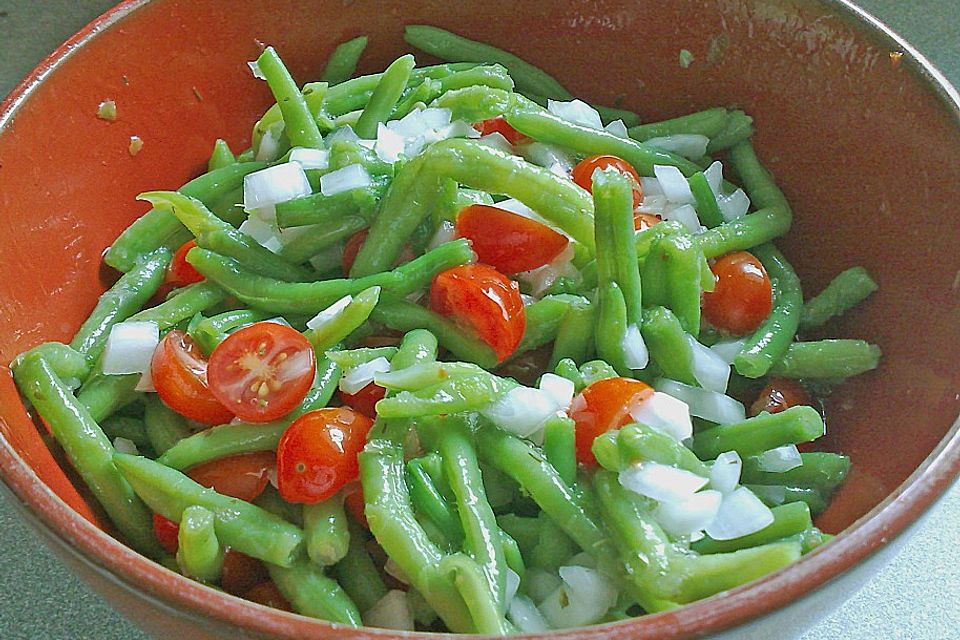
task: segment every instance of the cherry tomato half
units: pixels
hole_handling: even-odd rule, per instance
[[[243,595],[244,599],[260,604],[285,611],[292,612],[292,608],[289,602],[282,594],[274,582],[269,580],[253,586]]]
[[[442,272],[434,278],[430,291],[430,307],[439,314],[451,317],[475,330],[479,337],[495,351],[499,361],[502,361],[515,351],[523,336],[526,325],[526,318],[518,284],[492,267],[482,264],[470,264],[456,267]]]
[[[224,554],[220,583],[223,590],[233,595],[242,596],[256,585],[270,580],[269,574],[265,565],[259,560],[246,555],[228,547]]]
[[[178,523],[172,521],[154,512],[152,520],[155,536],[163,549],[172,555],[177,553],[179,543],[178,541],[179,527]]]
[[[569,242],[566,237],[541,223],[494,206],[475,204],[464,208],[459,214],[456,221],[456,232],[459,237],[469,239],[480,263],[488,264],[504,273],[515,273],[532,270],[549,263],[565,249]]]
[[[166,282],[176,287],[181,287],[204,280],[204,276],[197,271],[191,264],[186,261],[186,254],[193,248],[197,246],[196,240],[191,240],[182,245],[173,256],[167,271]]]
[[[369,229],[362,229],[350,237],[345,244],[342,256],[342,266],[344,275],[348,275],[365,240],[369,233]]]
[[[512,145],[518,145],[531,139],[518,131],[501,116],[475,123],[473,127],[483,136],[495,133],[499,133]]]
[[[760,261],[750,253],[741,251],[725,255],[715,261],[711,268],[717,279],[715,290],[703,294],[703,311],[706,318],[714,327],[734,335],[745,335],[757,329],[770,314],[772,307],[772,290],[769,276]]]
[[[750,407],[750,415],[755,416],[762,412],[778,413],[794,406],[811,405],[811,399],[806,390],[799,382],[793,380],[780,378],[771,378],[759,394],[756,400]]]
[[[229,422],[235,416],[219,402],[208,386],[208,363],[200,350],[189,336],[183,331],[173,330],[166,335],[154,353],[151,365],[151,373],[154,386],[161,400],[169,407],[188,418],[207,424],[221,424]]]
[[[279,493],[288,502],[311,504],[328,499],[348,483],[358,479],[359,471],[357,456],[365,445],[368,432],[374,422],[354,409],[342,408],[327,408],[309,412],[300,417],[285,431],[278,444],[277,453],[277,473]]]
[[[340,395],[342,402],[360,413],[370,418],[376,418],[376,412],[375,406],[378,401],[384,398],[386,390],[375,383],[371,382],[355,394],[348,394],[341,390]]]
[[[196,482],[221,494],[247,501],[251,501],[261,494],[268,482],[270,470],[275,466],[275,454],[271,452],[260,452],[232,456],[215,460],[191,468],[185,473]]]
[[[572,178],[575,183],[592,194],[593,174],[598,169],[613,168],[630,178],[633,185],[633,207],[638,207],[643,198],[643,193],[639,176],[633,166],[621,158],[611,155],[598,155],[585,158],[572,169]]]
[[[275,322],[264,321],[252,324],[233,333],[217,346],[210,356],[208,377],[211,391],[218,400],[242,419],[251,422],[267,422],[284,416],[303,400],[314,380],[316,365],[313,347],[302,334],[288,326]]]
[[[662,218],[657,215],[645,213],[634,213],[634,223],[635,231],[643,231],[650,228],[659,223],[662,222]]]
[[[631,421],[629,413],[630,409],[653,395],[654,391],[650,386],[640,381],[620,377],[600,380],[591,384],[575,397],[569,410],[569,415],[575,422],[575,439],[578,462],[590,468],[597,463],[592,451],[592,446],[595,438],[610,430],[626,425]]]

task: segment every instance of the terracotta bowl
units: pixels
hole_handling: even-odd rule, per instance
[[[244,61],[256,58],[262,42],[275,44],[301,83],[315,78],[336,43],[361,33],[372,36],[363,71],[377,70],[403,50],[402,23],[436,23],[515,51],[561,78],[578,95],[604,103],[623,103],[653,120],[719,104],[738,104],[756,117],[758,149],[796,208],[796,224],[782,246],[813,293],[844,267],[862,263],[878,278],[882,290],[859,310],[829,328],[833,335],[863,337],[883,346],[882,369],[851,381],[828,401],[829,448],[851,455],[855,471],[818,524],[842,536],[783,572],[679,610],[617,624],[557,633],[556,638],[597,638],[789,637],[826,615],[877,569],[960,472],[960,440],[956,419],[960,405],[960,253],[955,249],[960,227],[955,208],[960,199],[958,95],[916,52],[869,17],[840,0],[798,3],[792,0],[644,3],[617,0],[538,3],[410,1],[363,2],[250,0],[221,4],[157,0],[126,2],[83,30],[39,66],[0,107],[0,219],[0,363],[43,340],[69,340],[101,292],[100,253],[144,207],[133,196],[150,188],[175,188],[202,170],[214,138],[224,136],[236,150],[247,146],[250,125],[271,100],[266,86],[252,79]],[[187,580],[139,556],[118,542],[29,420],[5,369],[0,377],[0,472],[25,516],[68,564],[136,623],[163,637],[397,638],[411,635],[344,629],[248,603]],[[116,100],[119,117],[112,124],[95,118],[98,104],[104,99]],[[677,65],[680,48],[691,50],[696,60],[687,70]],[[134,134],[145,142],[138,156],[127,152]]]

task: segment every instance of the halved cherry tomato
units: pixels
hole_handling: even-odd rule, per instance
[[[354,520],[365,528],[369,530],[369,524],[365,515],[365,500],[360,482],[353,482],[344,487],[344,506]]]
[[[492,347],[501,362],[516,350],[524,334],[526,323],[524,308],[518,284],[492,267],[482,264],[470,264],[458,266],[442,272],[434,278],[430,291],[430,307],[439,314],[452,317],[474,329],[482,340]]]
[[[650,228],[659,223],[662,222],[662,218],[657,215],[645,213],[634,213],[634,223],[635,231],[643,231]]]
[[[371,382],[355,394],[348,394],[342,391],[339,392],[343,403],[370,418],[376,418],[376,413],[375,406],[378,401],[384,398],[386,390],[375,383]]]
[[[244,599],[263,605],[282,610],[292,612],[292,608],[289,602],[282,594],[277,587],[274,582],[269,580],[253,586],[243,595]]]
[[[302,401],[313,383],[316,365],[313,347],[303,335],[289,326],[274,322],[265,321],[252,324],[233,333],[217,346],[210,356],[208,376],[211,391],[218,400],[242,419],[251,422],[267,422],[286,415]]]
[[[534,269],[549,263],[565,249],[569,242],[566,237],[541,223],[494,206],[475,204],[461,210],[456,221],[456,232],[458,237],[469,239],[480,263],[488,264],[504,273],[516,273]]]
[[[178,523],[172,521],[154,512],[153,517],[153,526],[156,538],[164,550],[171,554],[176,554],[178,549],[179,543],[178,541],[179,527]]]
[[[362,229],[350,237],[345,244],[342,256],[342,265],[344,275],[348,275],[363,244],[369,233],[369,229]]]
[[[771,378],[759,394],[756,400],[750,407],[750,415],[754,416],[764,411],[771,413],[778,413],[794,406],[811,405],[811,399],[806,390],[800,383],[793,380],[780,378]]]
[[[266,566],[260,561],[228,547],[224,553],[220,584],[224,591],[234,595],[242,596],[256,585],[271,580]]]
[[[621,158],[611,155],[596,155],[585,158],[572,169],[572,178],[575,183],[592,194],[593,174],[598,169],[606,169],[611,167],[622,173],[632,180],[633,192],[633,207],[638,207],[643,198],[643,193],[639,176],[633,166]]]
[[[589,468],[595,466],[596,460],[592,452],[592,446],[595,438],[612,429],[616,429],[629,423],[631,419],[629,413],[631,408],[653,396],[654,390],[648,385],[640,381],[619,377],[600,380],[591,384],[574,398],[568,413],[575,422],[575,441],[578,461]]]
[[[716,328],[734,335],[745,335],[757,329],[770,314],[772,307],[772,290],[769,276],[760,261],[750,253],[742,251],[725,255],[715,261],[711,268],[717,279],[716,286],[713,292],[703,293],[703,313],[707,320]]]
[[[483,136],[495,133],[500,133],[512,145],[518,145],[531,139],[518,131],[505,120],[502,116],[498,116],[472,125]]]
[[[277,472],[279,493],[289,502],[312,504],[328,499],[349,482],[357,480],[359,475],[358,455],[366,443],[367,434],[373,423],[371,419],[352,409],[342,408],[327,408],[309,412],[300,417],[285,431],[278,444],[277,451]]]
[[[193,248],[197,246],[196,240],[192,240],[185,243],[177,250],[173,256],[167,271],[166,280],[167,283],[176,287],[181,287],[204,280],[204,276],[197,271],[191,264],[186,261],[186,254]]]
[[[189,336],[183,331],[173,330],[166,335],[154,353],[151,365],[151,373],[154,386],[161,400],[169,407],[188,418],[207,424],[221,424],[231,421],[235,415],[224,407],[211,391],[208,384],[208,363],[200,350]]]
[[[199,484],[215,490],[221,494],[247,501],[251,501],[261,494],[269,480],[270,470],[275,467],[276,459],[274,452],[259,452],[237,455],[219,459],[190,468],[186,474]]]

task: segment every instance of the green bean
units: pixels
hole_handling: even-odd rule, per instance
[[[326,351],[326,356],[344,370],[350,369],[367,363],[382,357],[389,361],[395,356],[398,351],[397,347],[385,346],[386,347],[364,348],[359,348],[339,351],[331,350]]]
[[[546,296],[524,308],[526,322],[524,334],[521,341],[511,358],[544,345],[554,340],[558,334],[560,326],[567,311],[571,308],[577,306],[589,306],[589,301],[585,298],[568,294],[557,294],[559,295]]]
[[[527,517],[519,516],[513,513],[509,513],[498,516],[498,523],[503,531],[512,538],[519,547],[524,556],[529,556],[539,540],[539,532],[543,522],[537,517]]]
[[[571,94],[553,78],[540,69],[528,63],[516,56],[494,46],[470,40],[442,29],[426,25],[406,25],[404,38],[411,45],[441,59],[485,63],[495,63],[505,66],[520,90],[533,92],[553,99],[568,100],[572,98]]]
[[[759,258],[770,277],[774,295],[772,311],[760,327],[748,338],[734,362],[734,367],[739,374],[751,378],[757,378],[766,374],[772,366],[785,356],[796,334],[802,309],[803,298],[799,279],[791,266],[780,252],[771,245],[767,244],[754,249],[753,253]]]
[[[789,378],[820,379],[834,379],[850,377],[875,369],[878,365],[881,353],[879,347],[861,340],[843,339],[830,339],[820,341],[791,343],[781,360],[772,366],[769,373],[775,376]]]
[[[406,469],[411,502],[417,512],[429,519],[445,537],[451,547],[459,548],[463,540],[464,532],[455,505],[450,503],[440,492],[427,470],[423,458],[416,458],[408,461]]]
[[[142,452],[152,450],[152,446],[147,436],[142,420],[131,417],[114,415],[106,419],[101,423],[101,427],[105,435],[112,440],[118,437],[127,439],[134,443],[138,450]]]
[[[349,543],[349,535],[346,515],[343,504],[344,497],[342,492],[319,503],[303,505],[303,526],[307,552],[311,560],[319,566],[329,566],[337,563],[347,554]]]
[[[494,63],[486,65],[478,65],[470,69],[455,72],[438,80],[441,92],[445,93],[473,86],[484,87],[510,92],[514,89],[514,81],[504,65]]]
[[[320,78],[331,86],[348,80],[353,77],[358,61],[367,45],[369,39],[365,36],[360,36],[339,44],[331,55]]]
[[[718,135],[726,125],[728,117],[728,110],[722,107],[716,107],[707,110],[693,113],[664,121],[649,123],[631,127],[627,130],[630,137],[641,142],[654,138],[680,134],[697,134],[712,138]]]
[[[313,258],[324,251],[341,243],[368,226],[367,221],[357,216],[349,216],[320,229],[311,229],[296,237],[281,248],[279,255],[292,263],[299,264]]]
[[[237,160],[226,141],[222,139],[216,139],[207,167],[208,172],[212,171],[236,164]]]
[[[387,592],[387,588],[365,545],[370,535],[359,526],[351,521],[349,525],[349,545],[347,553],[332,569],[334,575],[344,590],[356,604],[360,612],[365,612],[380,600]]]
[[[157,323],[161,332],[174,327],[178,324],[193,317],[198,313],[202,312],[219,304],[225,300],[226,296],[222,289],[210,282],[200,282],[183,288],[162,303],[154,307],[143,310],[131,316],[127,320],[147,322],[152,321]]]
[[[271,578],[281,593],[290,603],[295,611],[303,615],[352,627],[358,627],[362,625],[360,613],[353,602],[336,581],[326,576],[322,568],[306,559],[302,557],[287,565],[266,564]]]
[[[268,46],[257,59],[257,65],[265,78],[277,102],[284,122],[284,132],[290,142],[291,146],[298,147],[323,148],[323,139],[312,113],[301,91],[273,47]]]
[[[594,104],[590,104],[599,114],[604,124],[608,124],[619,119],[626,127],[638,126],[641,121],[639,115],[632,111],[620,108]]]
[[[220,542],[252,557],[283,566],[290,566],[302,551],[304,534],[299,528],[262,509],[242,500],[222,495],[211,489],[207,489],[176,470],[145,458],[116,453],[113,458],[117,467],[143,501],[155,512],[175,522],[180,522],[184,510],[193,505],[203,506],[214,513],[216,534]]]
[[[475,256],[467,241],[462,239],[449,242],[389,272],[382,272],[359,278],[329,280],[307,283],[288,283],[251,273],[241,268],[236,261],[199,248],[191,249],[186,258],[197,270],[243,302],[254,307],[278,313],[315,313],[347,295],[356,295],[372,287],[381,286],[383,298],[395,300],[427,287],[435,276],[442,271],[473,260]]]
[[[224,549],[217,538],[215,530],[215,517],[211,511],[201,506],[188,506],[183,512],[179,523],[177,561],[183,575],[202,582],[212,583],[219,580],[223,563]]]
[[[716,197],[707,181],[703,172],[698,172],[689,177],[688,181],[692,193],[695,199],[695,205],[697,213],[702,224],[708,228],[713,228],[721,225],[724,221]]]
[[[843,482],[849,472],[850,460],[847,456],[823,452],[801,452],[802,466],[783,472],[770,472],[760,469],[758,459],[748,458],[744,461],[743,472],[743,480],[744,484],[779,485],[802,488],[812,488],[828,496]]]
[[[759,161],[750,142],[746,140],[733,146],[729,152],[729,158],[731,162],[743,181],[745,189],[755,209],[772,208],[780,208],[789,211],[790,207],[784,195],[774,181],[771,175]]]
[[[764,503],[771,507],[798,502],[806,503],[812,515],[817,515],[827,508],[827,497],[817,489],[804,487],[794,487],[779,485],[767,485],[745,484],[745,486],[755,493]]]
[[[505,636],[513,630],[506,620],[499,604],[490,593],[483,569],[465,554],[457,553],[444,557],[440,564],[440,570],[452,578],[453,582],[470,612],[477,633],[486,635]]]
[[[75,468],[126,540],[137,550],[151,558],[158,558],[164,555],[153,533],[151,514],[116,467],[113,460],[114,447],[86,409],[63,383],[58,373],[71,377],[87,366],[84,358],[79,354],[68,358],[70,366],[58,367],[59,373],[44,355],[45,349],[29,351],[17,358],[11,366],[17,386],[43,419]]]
[[[642,268],[654,245],[665,237],[675,235],[683,235],[688,233],[685,227],[680,223],[676,221],[666,220],[635,234],[636,243],[635,244],[638,258],[638,262]]]
[[[518,384],[511,379],[501,378],[479,368],[475,372],[462,375],[454,375],[442,381],[414,391],[402,391],[377,403],[377,414],[385,418],[408,418],[456,413],[464,411],[477,411],[495,402]]]
[[[542,511],[538,518],[540,522],[537,541],[530,554],[530,566],[538,567],[552,573],[556,572],[559,567],[569,563],[570,558],[579,552],[579,546],[548,516]]]
[[[146,434],[154,451],[159,455],[163,454],[181,440],[191,435],[184,418],[161,402],[159,398],[151,394],[144,399],[145,406],[144,423]]]
[[[730,148],[740,143],[748,140],[753,134],[752,118],[742,111],[736,110],[729,112],[723,130],[712,136],[707,148],[708,154],[713,154]]]
[[[838,275],[816,296],[805,304],[800,322],[800,327],[806,329],[818,327],[826,323],[830,318],[841,315],[861,302],[879,288],[864,267],[857,266],[844,271]]]
[[[757,455],[767,450],[790,444],[798,444],[811,441],[823,435],[825,431],[822,417],[813,407],[802,405],[792,407],[781,412],[772,414],[765,412],[737,423],[718,426],[696,433],[693,439],[692,449],[702,459],[712,459],[724,452],[735,451],[743,457]]]
[[[321,193],[317,193],[276,204],[277,225],[281,228],[297,227],[320,224],[331,225],[347,217],[355,216],[367,220],[375,212],[378,200],[383,193],[383,186],[378,183],[354,189],[328,196]]]
[[[323,353],[332,348],[346,338],[366,322],[379,300],[381,289],[378,285],[364,290],[352,297],[347,305],[332,316],[326,318],[320,323],[316,323],[306,331],[305,335],[318,353]]]
[[[634,237],[633,206],[631,185],[625,176],[613,168],[593,173],[593,185],[592,192],[594,201],[597,254],[598,280],[601,285],[612,281],[618,285],[625,301],[627,322],[638,327],[642,324],[641,281]]]
[[[709,470],[691,450],[669,435],[642,424],[633,424],[621,428],[616,434],[621,466],[629,466],[644,461],[651,461],[666,465],[674,466],[705,478],[709,475]]]
[[[329,88],[322,105],[323,112],[337,116],[356,110],[362,109],[367,102],[382,77],[382,73],[377,73],[350,79]],[[411,76],[411,84],[416,84],[428,79],[439,79],[456,72],[472,68],[477,65],[473,63],[449,63],[413,69]],[[307,87],[313,86],[308,83]]]
[[[547,420],[544,426],[544,439],[543,450],[548,462],[555,468],[563,480],[569,485],[575,484],[576,480],[577,461],[576,456],[574,430],[574,421],[566,416],[556,416]]]
[[[375,377],[375,383],[392,391],[417,391],[442,382],[454,376],[477,375],[483,376],[490,374],[476,364],[460,362],[434,362],[420,363],[397,371],[378,373]]]
[[[663,376],[690,385],[699,386],[693,371],[693,353],[688,337],[677,317],[670,310],[659,306],[644,309],[641,332],[649,351],[651,360],[655,363]]]
[[[596,323],[596,311],[594,305],[590,304],[583,305],[571,305],[563,315],[558,327],[548,369],[554,370],[563,359],[571,359],[574,363],[586,361],[594,353],[594,341],[593,336]]]
[[[376,137],[378,124],[386,121],[400,98],[404,89],[409,81],[411,72],[415,64],[414,56],[408,54],[397,59],[386,68],[354,128],[360,138],[372,139]]]
[[[442,94],[442,88],[441,81],[429,78],[425,78],[420,84],[408,89],[398,102],[388,120],[397,120],[401,119],[422,105],[426,105],[432,102]]]
[[[498,531],[499,537],[504,550],[505,562],[508,568],[516,573],[522,581],[525,574],[526,569],[524,560],[518,544],[508,533],[499,527]]]
[[[113,413],[137,400],[139,395],[135,390],[141,374],[119,375],[105,375],[98,365],[97,369],[90,374],[76,394],[77,402],[84,407],[94,421],[98,423],[113,415]]]
[[[703,253],[692,237],[686,234],[664,236],[652,247],[650,257],[645,261],[642,279],[648,283],[646,303],[667,306],[673,311],[684,330],[694,336],[699,335],[701,318],[701,284]]]
[[[191,328],[186,331],[207,356],[228,336],[231,330],[271,318],[270,314],[265,312],[247,309],[240,309],[226,312],[207,318],[202,318]]]
[[[398,351],[391,362],[394,371],[436,360],[438,347],[438,340],[432,332],[423,328],[407,330],[399,346]]]
[[[684,603],[692,602],[739,586],[789,566],[799,560],[802,554],[801,544],[797,541],[781,541],[727,553],[683,557],[676,570],[682,571],[686,568],[685,576],[678,594],[677,601]]]
[[[280,494],[276,488],[268,484],[260,494],[251,503],[273,514],[290,523],[302,528],[303,524],[303,505],[298,503],[291,503],[286,501]]]
[[[610,363],[619,374],[625,376],[630,376],[631,367],[627,364],[624,344],[627,336],[627,309],[623,294],[616,282],[610,282],[598,289],[598,309],[595,338],[597,355],[606,362]]]
[[[802,533],[813,526],[809,507],[804,502],[796,502],[772,508],[774,521],[763,529],[754,533],[731,540],[716,540],[706,537],[691,544],[691,550],[701,554],[724,553],[761,545]]]
[[[125,273],[133,268],[141,257],[161,247],[174,251],[192,238],[186,228],[167,210],[152,209],[133,222],[113,243],[104,256],[105,263]],[[234,164],[203,175],[187,183],[178,190],[182,194],[195,198],[208,205],[241,186],[245,175],[266,167],[266,163],[256,162],[248,162]]]
[[[101,295],[94,309],[72,340],[70,346],[84,354],[92,362],[96,361],[102,352],[112,327],[130,316],[137,311],[152,297],[164,280],[171,257],[170,251],[159,249],[145,257],[133,268],[121,277],[111,288]]]
[[[707,258],[715,258],[736,251],[747,250],[786,234],[790,229],[792,218],[790,211],[777,207],[760,209],[753,213],[715,227],[695,236],[696,242]],[[654,225],[653,229],[661,227],[664,223]]]
[[[448,91],[439,96],[432,104],[433,107],[451,109],[451,120],[465,120],[469,122],[478,122],[499,116],[505,113],[513,107],[515,103],[512,95],[509,91],[481,85],[474,85]]]

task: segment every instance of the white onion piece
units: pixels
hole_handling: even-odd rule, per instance
[[[278,236],[279,230],[274,226],[266,222],[259,216],[255,216],[251,215],[239,226],[238,231],[252,238],[265,247],[276,253],[283,246]]]
[[[520,295],[524,307],[528,306],[538,301],[536,297],[522,293]]]
[[[153,382],[151,369],[148,368],[141,376],[136,385],[134,390],[138,392],[157,392]]]
[[[683,205],[665,208],[661,216],[667,220],[673,220],[679,222],[689,231],[694,234],[700,233],[703,229],[696,211],[692,205],[686,204]]]
[[[575,163],[569,153],[560,147],[540,142],[519,145],[517,149],[524,158],[531,163],[548,169],[559,176],[568,177]]]
[[[803,462],[799,451],[795,445],[791,444],[766,451],[758,456],[758,466],[760,470],[775,473],[782,473],[798,467],[802,466]]]
[[[575,385],[571,380],[552,373],[544,373],[541,378],[538,385],[539,389],[550,396],[561,410],[566,410],[570,405],[575,394]]]
[[[279,156],[280,148],[280,137],[283,131],[283,123],[281,122],[267,128],[261,137],[255,155],[255,160],[260,161],[273,161]]]
[[[554,573],[550,573],[539,567],[528,567],[523,580],[523,585],[526,593],[533,601],[538,602],[542,601],[562,585],[562,580]]]
[[[690,159],[698,159],[703,157],[706,153],[709,138],[705,136],[697,134],[675,134],[666,136],[650,138],[643,143]]]
[[[547,110],[557,117],[572,123],[595,129],[603,129],[602,121],[598,112],[589,105],[581,100],[575,99],[571,101],[557,101],[550,98],[548,101]]]
[[[412,139],[423,136],[429,128],[426,121],[422,115],[423,109],[415,109],[399,120],[393,120],[388,122],[386,126],[397,133],[404,138]]]
[[[138,373],[142,374],[150,369],[154,352],[159,343],[159,328],[156,322],[125,321],[117,324],[112,327],[107,339],[102,358],[103,373],[107,375],[120,375]]]
[[[709,348],[727,364],[732,364],[743,347],[745,343],[746,338],[740,338],[740,339],[719,341]]]
[[[257,62],[255,61],[248,61],[247,64],[252,73],[253,77],[260,80],[266,80]]]
[[[650,461],[644,461],[626,468],[619,473],[619,482],[626,489],[661,502],[672,502],[685,500],[702,488],[708,483],[708,479],[679,468]]]
[[[506,593],[505,602],[508,608],[518,591],[521,581],[520,577],[516,572],[509,568],[507,568],[505,583],[506,581]]]
[[[617,119],[604,126],[604,130],[620,138],[629,138],[628,130],[622,119]]]
[[[393,558],[388,557],[384,565],[384,572],[396,579],[399,582],[406,585],[410,585],[410,580],[406,573],[402,569]]]
[[[635,421],[667,434],[681,441],[692,436],[693,430],[689,409],[686,403],[666,393],[657,391],[650,397],[630,409],[630,415]]]
[[[591,555],[582,551],[570,558],[566,563],[570,566],[578,566],[596,569],[597,567],[596,559]]]
[[[371,177],[365,168],[359,164],[352,164],[326,174],[320,177],[320,190],[323,195],[330,196],[355,189],[368,186],[373,183]]]
[[[664,195],[663,189],[659,181],[655,178],[651,177],[641,176],[640,181],[641,187],[645,198],[651,196]]]
[[[327,135],[326,141],[328,145],[336,141],[359,142],[360,138],[356,133],[351,125],[345,125],[336,129]]]
[[[577,627],[587,625],[597,621],[616,603],[618,590],[608,579],[595,570],[582,567],[567,566],[558,569],[564,584],[544,600],[540,605],[541,612],[552,628],[556,629]]]
[[[420,110],[419,115],[427,129],[440,129],[451,124],[452,112],[449,108],[440,108],[433,107]]]
[[[353,296],[347,295],[325,309],[316,314],[314,317],[307,321],[306,326],[311,329],[319,329],[323,327],[340,315],[353,301]]]
[[[434,249],[445,243],[456,239],[457,237],[456,231],[453,223],[447,220],[443,220],[438,227],[431,238],[427,246],[428,251]]]
[[[244,211],[251,211],[311,194],[311,187],[303,168],[298,162],[288,162],[280,164],[246,175],[243,182],[244,200]]]
[[[734,451],[721,453],[710,468],[710,487],[724,494],[733,492],[739,486],[742,469],[742,461],[738,453]]]
[[[786,487],[779,485],[744,485],[767,504],[782,505],[786,500]]]
[[[654,173],[664,193],[669,200],[677,204],[693,204],[695,200],[689,186],[687,179],[677,167],[662,165],[654,165]]]
[[[721,192],[721,187],[723,179],[722,170],[722,163],[719,161],[715,161],[703,172],[707,182],[715,196],[719,196]]]
[[[327,169],[329,165],[329,151],[324,149],[318,149],[298,147],[291,150],[289,156],[289,161],[299,163],[304,170],[312,169]]]
[[[714,521],[721,505],[723,494],[714,490],[705,490],[694,494],[680,501],[662,502],[655,511],[654,516],[666,532],[675,537],[689,536],[704,529]]]
[[[341,378],[339,384],[340,390],[348,394],[355,394],[372,382],[376,374],[390,371],[390,363],[385,357],[379,357],[378,358],[347,370]]]
[[[139,452],[135,443],[131,440],[121,437],[116,437],[113,442],[113,446],[117,452],[130,455],[138,455]]]
[[[513,148],[509,141],[501,134],[496,132],[482,136],[476,142],[511,155],[513,154]]]
[[[683,401],[688,405],[691,415],[719,424],[729,424],[745,420],[746,414],[743,404],[732,398],[723,394],[666,379],[659,379],[654,386],[658,390],[669,394]]]
[[[703,388],[720,393],[725,393],[727,388],[731,372],[730,365],[716,353],[696,340],[692,335],[686,333],[686,338],[691,348],[693,356],[692,368],[694,377]]]
[[[715,519],[705,530],[710,537],[716,540],[729,540],[739,538],[762,530],[774,522],[774,516],[769,508],[754,494],[747,487],[741,487],[733,492],[725,495]]]
[[[667,209],[676,208],[676,205],[672,205],[663,194],[657,194],[649,195],[645,193],[642,201],[637,209],[637,212],[658,215],[662,217]]]
[[[392,163],[397,162],[405,150],[405,140],[400,134],[381,123],[378,126],[376,142],[374,149],[378,157],[385,162]]]
[[[624,363],[627,367],[637,370],[644,369],[649,362],[649,352],[638,326],[632,323],[627,329],[622,342],[622,346],[624,353]]]
[[[438,130],[437,133],[440,139],[461,138],[476,139],[482,134],[469,123],[463,120],[456,120]]]
[[[517,595],[510,604],[507,617],[517,628],[521,633],[542,633],[550,630],[550,627],[534,603],[530,599],[523,595]]]
[[[545,421],[564,409],[550,393],[541,390],[523,386],[519,386],[512,389],[491,405],[484,409],[482,413],[499,427],[521,437],[527,438],[541,430]]]
[[[726,196],[720,196],[718,199],[718,204],[720,208],[721,214],[726,221],[731,221],[744,216],[749,209],[750,204],[750,200],[743,190],[739,188],[731,194]]]
[[[399,590],[390,590],[381,599],[367,610],[362,616],[364,625],[379,628],[406,631],[411,631],[415,630],[414,617],[406,592]]]
[[[578,277],[579,272],[571,262],[574,255],[573,244],[568,244],[566,248],[549,263],[532,270],[515,274],[515,278],[527,284],[533,295],[538,297],[560,277]],[[540,219],[537,215],[530,210],[532,219]],[[502,208],[503,202],[496,205]]]

